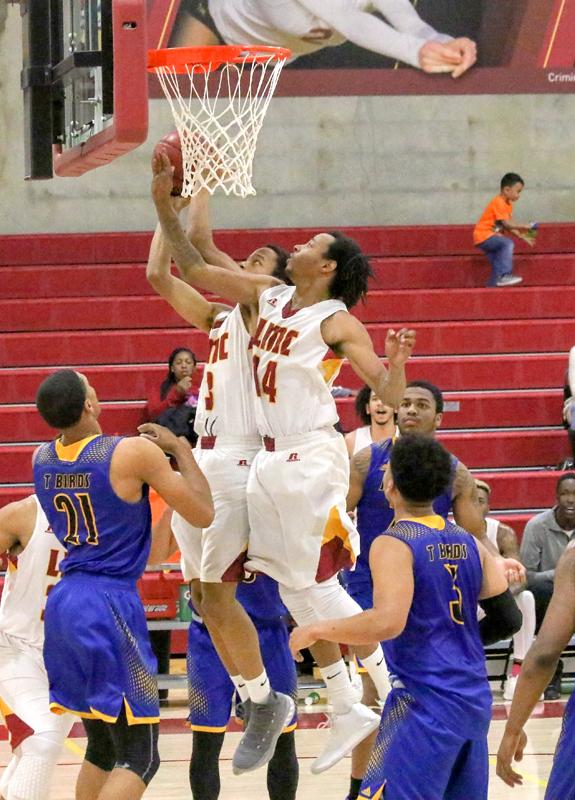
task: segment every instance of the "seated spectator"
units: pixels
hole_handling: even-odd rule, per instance
[[[155,422],[166,427],[178,436],[184,436],[194,445],[197,437],[193,430],[193,426],[198,398],[192,387],[192,378],[197,362],[195,355],[189,348],[177,347],[170,355],[168,361],[168,374],[160,386],[158,391],[150,395],[147,400],[147,412],[149,421]]]
[[[540,628],[553,592],[554,584],[555,567],[560,557],[570,542],[575,529],[575,472],[568,472],[560,477],[556,486],[556,505],[551,509],[535,516],[526,523],[520,550],[521,559],[527,570],[527,586],[535,597],[536,631]],[[545,700],[559,699],[561,693],[561,677],[563,665],[560,659],[555,674],[545,692]]]
[[[575,468],[575,346],[570,349],[568,369],[565,376],[564,391],[563,420],[564,426],[567,430],[572,452],[571,458],[567,458],[558,465],[558,469],[563,470],[571,469]]]
[[[516,602],[523,616],[523,621],[520,629],[513,637],[513,661],[511,673],[505,682],[503,696],[505,700],[512,700],[522,663],[534,639],[536,622],[535,611],[535,601],[532,592],[526,589],[526,583],[514,584],[510,587]],[[491,488],[485,481],[475,479],[478,501],[482,509],[486,525],[486,533],[490,541],[499,551],[504,558],[513,558],[520,560],[518,540],[513,528],[490,516],[490,510],[489,503]]]
[[[355,406],[356,413],[363,423],[363,427],[355,429],[345,435],[346,444],[350,458],[356,453],[373,443],[387,439],[393,436],[395,432],[395,416],[393,407],[384,405],[367,384],[356,395]]]

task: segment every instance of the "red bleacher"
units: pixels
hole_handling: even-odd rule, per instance
[[[552,504],[557,473],[548,469],[568,455],[568,439],[560,426],[562,382],[569,348],[575,343],[575,319],[571,312],[575,298],[575,224],[543,225],[534,251],[518,244],[515,270],[526,279],[522,286],[501,290],[484,288],[489,269],[484,257],[473,250],[469,226],[366,228],[349,230],[373,258],[375,278],[367,303],[356,312],[367,324],[378,352],[382,354],[386,328],[409,322],[418,330],[417,353],[408,366],[408,377],[430,379],[444,390],[448,404],[441,435],[448,448],[493,484],[492,506],[521,532],[530,514]],[[110,433],[132,433],[143,417],[145,398],[151,387],[159,384],[165,372],[165,359],[173,347],[183,344],[192,348],[203,362],[207,353],[206,335],[189,328],[161,299],[154,297],[144,277],[150,233],[0,236],[0,505],[30,493],[30,456],[36,443],[52,435],[36,413],[33,404],[37,384],[56,366],[82,367],[96,388],[102,403],[102,425]],[[243,257],[265,239],[289,247],[310,237],[310,230],[291,229],[276,231],[225,231],[219,233],[219,244],[237,258]],[[337,401],[344,429],[355,426],[352,398]],[[358,389],[359,381],[345,365],[337,382]]]

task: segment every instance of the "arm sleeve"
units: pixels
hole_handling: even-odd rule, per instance
[[[392,15],[397,19],[401,18],[401,25],[407,30],[398,30],[366,11],[361,10],[349,0],[298,0],[300,5],[315,15],[348,40],[356,45],[388,57],[419,67],[418,53],[421,48],[429,38],[437,38],[437,33],[423,22],[413,10],[420,24],[432,31],[433,36],[416,34],[409,31],[412,27],[420,32],[422,27],[406,22],[405,15],[410,11],[404,6],[410,6],[409,0],[390,0],[389,5],[394,7]],[[284,27],[286,10],[284,4],[268,10],[267,17],[278,17],[268,21],[280,30]],[[379,2],[370,6],[388,5],[388,3]],[[398,13],[400,5],[402,13]]]
[[[174,385],[167,393],[165,398],[161,400],[159,389],[147,398],[147,410],[150,420],[153,421],[164,411],[168,408],[180,405],[185,399],[185,395],[180,392]]]
[[[496,596],[478,601],[486,616],[479,623],[479,630],[483,645],[489,645],[510,637],[520,629],[522,624],[522,615],[509,589]]]

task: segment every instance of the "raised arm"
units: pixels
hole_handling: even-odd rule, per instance
[[[511,767],[513,759],[521,760],[527,739],[523,729],[541,694],[553,675],[560,655],[575,631],[575,549],[568,548],[557,563],[554,591],[541,628],[523,663],[515,691],[504,734],[497,756],[497,775],[509,786],[522,783],[522,776]]]
[[[172,167],[165,153],[160,152],[152,158],[152,195],[164,236],[178,268],[184,280],[200,289],[215,293],[231,301],[247,306],[257,307],[259,300],[259,295],[266,289],[279,283],[276,279],[262,275],[254,275],[243,272],[238,272],[207,264],[199,252],[188,239],[172,206],[170,195],[172,188]]]
[[[237,272],[241,272],[241,268],[233,258],[219,248],[214,241],[210,216],[209,201],[210,194],[206,189],[202,189],[198,194],[191,198],[188,208],[187,225],[187,233],[188,237],[207,263]]]
[[[374,351],[372,340],[361,322],[346,312],[340,311],[322,322],[321,330],[324,341],[339,355],[347,358],[353,370],[374,392],[380,399],[383,404],[397,408],[406,388],[405,364],[412,352],[415,341],[415,332],[406,328],[399,331],[387,330],[385,348],[389,369],[387,369]]]
[[[152,240],[146,272],[147,279],[156,292],[167,301],[181,317],[196,327],[207,332],[211,330],[215,316],[226,307],[209,301],[190,285],[172,274],[170,270],[171,253],[159,223]]]

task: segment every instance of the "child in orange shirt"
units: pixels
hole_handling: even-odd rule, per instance
[[[512,222],[512,204],[517,201],[524,187],[524,180],[517,173],[506,173],[501,180],[500,187],[500,193],[491,200],[485,209],[474,230],[474,244],[485,252],[492,266],[492,273],[487,285],[500,287],[515,285],[521,283],[523,279],[519,276],[513,274],[513,260],[514,242],[504,234],[511,233],[519,234],[534,230],[534,225],[516,224]]]

